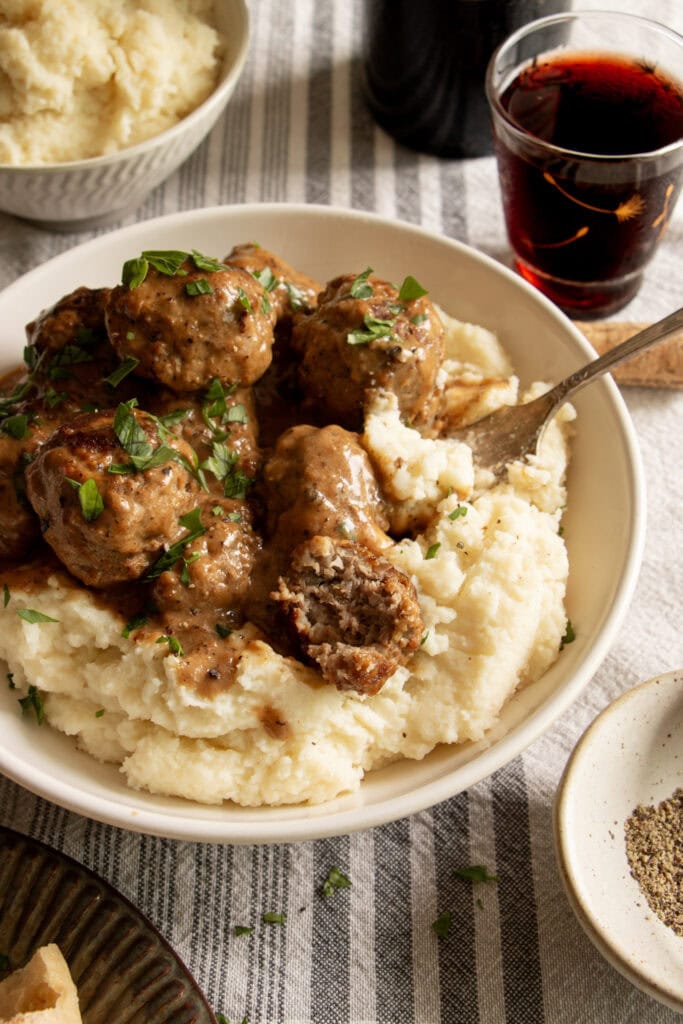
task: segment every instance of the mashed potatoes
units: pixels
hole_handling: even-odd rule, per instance
[[[386,488],[408,518],[427,523],[416,538],[395,543],[384,555],[414,582],[425,627],[421,647],[406,666],[399,667],[375,696],[361,696],[323,683],[319,673],[291,658],[280,657],[248,624],[234,639],[243,651],[234,683],[211,697],[180,683],[177,658],[153,641],[122,637],[123,622],[65,573],[54,574],[40,590],[13,587],[2,617],[0,648],[18,687],[37,686],[43,695],[47,722],[77,739],[79,746],[98,759],[118,764],[131,787],[212,803],[228,799],[244,805],[321,802],[358,788],[365,772],[399,758],[422,758],[438,744],[480,740],[496,722],[502,707],[517,689],[540,677],[557,658],[566,625],[564,598],[569,563],[559,527],[566,496],[564,483],[573,410],[567,405],[549,427],[540,454],[511,467],[506,481],[493,484],[488,474],[475,472],[469,449],[453,439],[430,440],[401,423],[395,401],[381,394],[368,412],[363,442]],[[447,318],[447,357],[440,384],[445,390],[476,386],[477,402],[486,406],[517,399],[517,382],[495,337],[488,332]],[[14,611],[27,606],[60,621],[27,622]]]
[[[104,155],[139,143],[174,125],[206,99],[216,85],[221,54],[221,39],[213,24],[213,0],[5,0],[0,6],[0,163],[14,165],[62,162]]]

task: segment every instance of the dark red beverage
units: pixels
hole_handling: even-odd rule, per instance
[[[521,273],[568,311],[580,316],[603,315],[624,305],[637,291],[644,267],[665,230],[681,187],[681,141],[683,137],[683,87],[651,66],[615,54],[569,53],[538,59],[525,67],[503,91],[499,100],[507,116],[495,119],[496,146],[509,236]]]

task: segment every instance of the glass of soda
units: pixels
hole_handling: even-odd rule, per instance
[[[513,33],[493,54],[488,67],[486,81],[507,231],[519,273],[571,315],[584,320],[609,315],[629,302],[639,289],[646,266],[666,230],[683,181],[683,37],[659,23],[636,16],[614,12],[578,11],[540,19]]]

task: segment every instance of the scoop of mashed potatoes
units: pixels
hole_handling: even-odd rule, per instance
[[[63,162],[105,155],[135,145],[171,127],[205,100],[216,85],[222,52],[222,40],[213,23],[213,0],[50,0],[5,0],[0,6],[0,163],[11,165]]]
[[[384,486],[399,502],[401,514],[425,526],[383,552],[414,583],[425,628],[420,648],[407,665],[399,667],[376,695],[366,696],[325,685],[315,669],[275,652],[255,627],[247,626],[229,638],[241,650],[236,678],[228,688],[208,696],[181,682],[178,658],[151,636],[125,635],[124,622],[64,573],[54,574],[39,590],[14,588],[1,616],[0,649],[18,687],[34,684],[42,695],[47,722],[70,735],[92,756],[118,765],[132,787],[209,803],[231,800],[242,805],[319,803],[357,789],[366,772],[401,758],[422,758],[438,744],[482,740],[516,690],[538,679],[558,657],[566,625],[564,599],[569,563],[559,524],[566,499],[565,481],[574,411],[566,405],[549,426],[538,456],[510,466],[506,479],[496,483],[473,471],[471,451],[453,438],[433,440],[402,424],[396,404],[380,393],[368,412],[363,442]],[[494,402],[517,391],[517,382],[490,376],[510,371],[494,335],[446,318],[451,367],[442,387],[455,386],[458,372],[479,383],[481,402]],[[24,606],[58,621],[29,622],[15,613]]]

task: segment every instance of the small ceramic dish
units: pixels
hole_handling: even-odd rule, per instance
[[[154,188],[173,173],[202,142],[223,112],[237,84],[247,57],[249,38],[249,11],[245,0],[220,0],[215,6],[216,25],[225,37],[226,43],[222,69],[215,89],[201,105],[172,127],[138,144],[101,157],[46,165],[0,165],[0,210],[30,220],[47,229],[74,232],[107,225],[134,211]]]
[[[650,907],[636,879],[631,874],[626,849],[625,824],[637,806],[657,806],[683,787],[683,670],[659,676],[629,690],[607,707],[585,732],[571,756],[558,789],[554,820],[556,849],[560,872],[570,903],[582,927],[604,957],[638,988],[678,1012],[683,1012],[683,938],[664,923]]]

